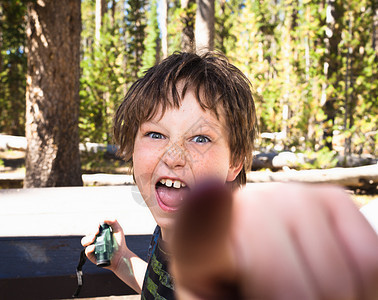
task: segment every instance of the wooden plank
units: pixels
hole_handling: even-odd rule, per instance
[[[93,231],[104,218],[116,218],[122,226],[126,235],[152,234],[156,224],[149,210],[146,206],[136,186],[107,186],[105,187],[73,187],[51,188],[17,189],[0,190],[0,237],[29,236],[57,236],[62,235],[67,236],[84,235]]]
[[[93,231],[104,218],[117,218],[124,229],[128,245],[136,254],[145,259],[152,232],[156,224],[138,191],[136,187],[130,186],[111,187],[83,187],[61,188],[24,189],[0,190],[0,299],[69,299],[75,291],[77,285],[76,268],[82,248],[80,241],[83,235]],[[135,293],[111,272],[100,268],[88,261],[83,269],[84,275],[84,284],[80,297],[101,297],[113,295],[127,295]]]
[[[37,277],[74,275],[79,258],[80,253],[83,248],[80,242],[82,236],[52,236],[48,237],[12,237],[0,238],[0,257],[2,262],[0,265],[0,279],[9,278],[24,278]],[[126,237],[127,243],[132,251],[143,259],[147,260],[147,249],[152,235],[131,235]],[[84,273],[93,274],[108,272],[106,269],[100,268],[88,261],[83,268]]]
[[[2,263],[0,265],[0,299],[59,299],[70,298],[77,288],[76,268],[82,248],[80,241],[82,236],[70,236],[58,237],[12,237],[0,238],[0,255]],[[135,292],[121,281],[110,271],[96,266],[89,261],[83,266],[84,284],[79,297],[94,297],[114,295],[124,295],[135,294]],[[126,237],[131,250],[142,258],[146,259],[148,246],[151,239],[151,235],[132,235]]]
[[[76,276],[70,276],[49,277],[33,278],[7,279],[0,280],[0,299],[9,300],[30,300],[59,299],[72,299],[72,296],[76,290],[77,284]],[[112,273],[110,272],[104,274],[88,274],[84,275],[84,284],[79,296],[79,298],[85,298],[104,297],[113,295],[117,296],[122,295],[132,295],[136,293]]]
[[[76,268],[82,248],[80,241],[82,236],[71,236],[61,237],[13,237],[0,238],[0,255],[2,263],[0,265],[0,299],[59,299],[70,298],[77,288]],[[135,294],[135,292],[121,281],[110,271],[96,266],[88,260],[83,268],[84,278],[84,284],[80,293],[80,297],[94,297],[114,295],[124,295]],[[126,237],[131,250],[142,258],[146,259],[148,246],[151,239],[151,235],[132,235]]]

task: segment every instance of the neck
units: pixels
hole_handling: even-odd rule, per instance
[[[161,235],[164,246],[164,247],[167,252],[171,252],[170,249],[170,248],[172,241],[173,235],[172,230],[161,228]]]

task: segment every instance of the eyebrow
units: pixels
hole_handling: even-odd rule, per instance
[[[198,130],[202,129],[205,131],[213,131],[219,135],[222,133],[222,129],[224,129],[224,125],[217,122],[217,123],[201,118],[203,119],[201,120],[206,122],[198,122],[197,120],[197,125],[195,121],[192,126],[186,132],[186,134],[191,133],[189,134],[194,134],[198,133]]]
[[[223,125],[217,122],[218,123],[206,120],[205,121],[205,122],[200,123],[199,122],[198,127],[207,127],[212,128],[221,129]],[[192,127],[196,127],[194,125],[194,123]]]

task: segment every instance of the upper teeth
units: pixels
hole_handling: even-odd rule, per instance
[[[161,178],[160,183],[167,186],[168,187],[172,187],[172,186],[177,189],[182,187],[186,187],[186,184],[182,182],[179,180],[163,179],[162,180]]]

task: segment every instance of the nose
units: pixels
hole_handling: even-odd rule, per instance
[[[163,162],[170,168],[173,169],[177,168],[184,167],[186,163],[186,159],[185,152],[184,148],[175,143],[172,143],[165,152],[162,158]]]

